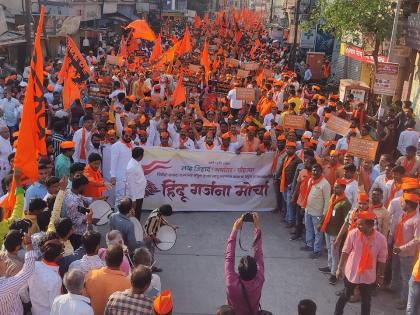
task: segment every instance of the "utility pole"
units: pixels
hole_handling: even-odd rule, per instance
[[[270,15],[269,22],[272,23],[273,13],[274,0],[271,0]]]
[[[299,22],[300,8],[301,0],[297,0],[295,9],[295,13],[294,18],[295,18],[294,25],[294,39],[292,49],[290,54],[289,65],[289,69],[292,70],[294,69],[296,56],[297,46],[298,28]]]
[[[32,18],[31,9],[31,0],[25,0],[25,35],[26,43],[27,59],[30,60],[32,52],[32,48],[31,29],[31,22]]]

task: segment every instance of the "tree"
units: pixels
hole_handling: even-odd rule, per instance
[[[379,49],[384,40],[391,37],[394,15],[394,6],[390,0],[318,0],[317,4],[310,17],[309,24],[313,26],[319,24],[322,29],[333,34],[338,38],[345,42],[357,44],[363,47],[373,47],[372,55],[376,66],[378,59]]]

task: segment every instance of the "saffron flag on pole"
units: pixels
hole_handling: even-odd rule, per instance
[[[120,46],[118,54],[119,57],[123,57],[126,58],[128,57],[127,44],[125,40],[124,35],[122,35],[121,42],[120,41]]]
[[[205,76],[206,82],[208,82],[210,74],[210,58],[208,50],[208,44],[207,39],[204,44],[203,50],[201,54],[201,64],[204,66],[205,70]]]
[[[154,46],[152,52],[150,56],[149,62],[151,62],[158,61],[160,56],[162,53],[161,36],[161,34],[159,34],[159,35],[156,39],[154,43]]]
[[[183,85],[183,79],[182,75],[181,75],[178,80],[176,87],[173,94],[173,106],[177,106],[183,103],[184,102],[186,102],[186,89]]]
[[[64,84],[63,91],[63,106],[66,111],[70,106],[76,99],[80,98],[80,89],[82,89],[91,75],[91,72],[84,57],[81,54],[79,50],[72,39],[67,35],[67,47],[66,54],[64,59],[63,64],[58,76],[60,80]]]
[[[133,38],[136,39],[142,39],[150,41],[155,41],[156,38],[154,33],[146,21],[141,19],[139,19],[130,23],[126,28],[132,28],[133,30]]]
[[[47,155],[45,139],[46,138],[45,127],[45,103],[43,93],[43,58],[41,44],[41,36],[43,28],[45,9],[42,5],[34,43],[27,88],[23,104],[23,109],[14,161],[14,168],[19,170],[22,176],[32,183],[38,180],[38,159],[39,155]],[[3,201],[1,206],[4,210],[4,218],[9,218],[16,200],[15,195],[16,184],[14,177],[7,197]]]
[[[181,56],[189,53],[192,51],[191,38],[191,36],[188,27],[186,27],[184,34],[177,52],[178,55]]]
[[[199,16],[197,15],[199,14],[196,14],[194,20],[194,27],[195,29],[200,28],[201,24],[201,20]]]

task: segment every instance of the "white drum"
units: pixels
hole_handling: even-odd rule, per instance
[[[101,226],[107,224],[109,220],[109,217],[113,212],[110,205],[105,201],[101,200],[97,200],[93,202],[92,202],[89,207],[93,212],[93,224],[97,226]]]
[[[162,225],[159,229],[156,235],[156,238],[160,240],[161,242],[157,244],[155,241],[155,245],[159,250],[163,251],[167,251],[169,250],[175,245],[177,237],[176,230],[170,226],[166,225]]]
[[[130,221],[132,222],[134,226],[135,238],[137,242],[143,242],[144,236],[144,232],[141,224],[138,220],[138,219],[134,217],[129,217]]]

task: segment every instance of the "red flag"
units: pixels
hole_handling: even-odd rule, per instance
[[[161,38],[161,34],[159,34],[159,35],[155,41],[154,44],[153,50],[150,57],[149,62],[152,62],[157,61],[162,53]]]
[[[121,41],[118,55],[119,57],[123,57],[127,58],[128,57],[128,53],[126,43],[124,36],[123,34]]]
[[[181,75],[178,80],[176,87],[173,94],[173,106],[175,106],[179,105],[184,102],[186,102],[186,89],[183,85],[183,79],[182,75]]]
[[[63,105],[64,109],[68,109],[73,102],[80,97],[80,89],[84,86],[91,75],[91,72],[84,57],[81,54],[79,50],[73,40],[67,35],[67,49],[63,64],[59,74],[60,81],[64,82],[63,95]]]
[[[16,152],[14,160],[14,168],[20,170],[22,176],[28,178],[31,183],[38,180],[38,159],[39,155],[46,155],[45,130],[45,106],[43,92],[43,58],[41,44],[41,36],[43,27],[45,11],[45,7],[43,5],[41,9],[39,21],[35,38],[28,83],[23,104],[23,109],[19,132],[19,138],[17,143]],[[4,210],[4,219],[9,218],[13,209],[16,200],[15,195],[15,191],[16,185],[14,177],[12,183],[7,199],[6,197],[1,205]]]
[[[201,64],[204,66],[205,70],[205,77],[207,83],[210,75],[210,58],[208,50],[208,44],[206,39],[203,49],[203,50],[201,54]]]
[[[196,14],[194,20],[194,28],[200,28],[201,24],[201,21],[199,16],[197,15],[199,14]]]
[[[179,56],[185,55],[186,54],[192,51],[191,38],[190,33],[188,27],[186,27],[183,38],[182,39],[179,48],[177,52]]]
[[[138,19],[130,23],[126,28],[132,28],[133,30],[133,38],[138,39],[142,39],[150,41],[154,41],[157,39],[156,38],[154,33],[148,24],[145,20]]]

